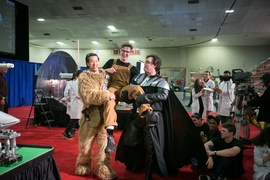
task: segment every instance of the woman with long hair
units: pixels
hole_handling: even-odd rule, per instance
[[[253,179],[256,180],[270,180],[270,127],[267,127],[261,131],[257,136],[252,139],[252,141],[254,144],[255,145],[254,150],[254,163],[253,168],[254,172]]]
[[[204,90],[202,86],[202,80],[200,79],[196,79],[194,83],[194,86],[192,90],[192,95],[193,99],[192,106],[192,114],[198,112],[196,113],[201,113],[199,114],[203,115],[204,109],[203,100],[202,102],[202,97],[204,94]]]

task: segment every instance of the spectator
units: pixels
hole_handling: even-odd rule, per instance
[[[82,71],[81,70],[77,70],[75,73],[75,75],[74,80],[69,82],[68,85],[69,90],[68,95],[66,93],[67,105],[67,113],[68,113],[70,117],[70,121],[64,132],[63,131],[62,136],[67,140],[72,140],[72,138],[69,134],[74,135],[74,130],[71,129],[73,129],[75,125],[81,117],[81,112],[83,107],[83,103],[80,96],[79,97],[78,86],[78,79],[77,79]]]
[[[214,180],[218,179],[220,180],[228,178],[237,178],[241,177],[244,173],[243,162],[243,146],[234,136],[236,132],[236,129],[234,125],[230,123],[223,123],[221,131],[221,138],[217,137],[209,141],[204,144],[206,151],[208,155],[208,159],[206,163],[208,169],[211,169],[211,175],[200,175],[199,178],[201,180]]]
[[[8,96],[8,87],[6,83],[4,75],[8,72],[8,68],[4,67],[5,68],[0,68],[0,111],[7,113],[8,113],[8,105],[6,99],[7,94]],[[4,63],[6,62],[1,62]]]
[[[220,120],[219,116],[209,114],[211,115],[208,116],[208,120],[209,132],[207,134],[207,140],[209,141],[214,138],[217,137],[221,137],[221,134],[218,127],[220,122]]]
[[[208,71],[205,71],[204,76],[204,83],[202,85],[205,90],[205,94],[202,99],[204,104],[205,112],[205,116],[203,114],[203,117],[207,117],[209,116],[210,112],[214,111],[213,110],[213,93],[215,86],[215,82],[210,79],[211,75],[212,74]]]
[[[252,139],[252,141],[254,144],[255,145],[254,150],[254,163],[253,168],[254,172],[253,179],[256,180],[270,180],[270,127],[267,127],[261,131],[257,136]]]
[[[200,79],[196,79],[194,85],[193,89],[192,90],[192,95],[193,99],[192,106],[192,113],[198,112],[199,114],[203,115],[204,111],[204,105],[202,99],[203,94],[204,96],[204,91],[202,85],[202,80]]]
[[[195,79],[196,78],[192,77],[191,76],[189,84],[190,96],[190,100],[187,106],[185,106],[190,108],[193,101],[192,94],[192,90],[194,86]]]
[[[199,133],[201,137],[203,142],[205,143],[207,140],[207,135],[209,131],[209,129],[208,124],[202,121],[202,117],[201,114],[197,113],[193,113],[191,116],[191,118],[198,131],[198,133]]]

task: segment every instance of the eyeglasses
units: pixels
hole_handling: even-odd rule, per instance
[[[126,51],[122,49],[120,50],[124,53],[130,54],[129,53],[132,51]]]

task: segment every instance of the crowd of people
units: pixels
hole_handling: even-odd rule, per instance
[[[140,74],[135,67],[128,62],[128,57],[133,47],[128,44],[122,44],[121,58],[116,60],[112,59],[106,62],[102,69],[98,69],[99,56],[92,53],[86,55],[86,63],[89,70],[84,72],[80,75],[80,71],[76,73],[78,79],[72,80],[66,87],[67,100],[73,97],[78,101],[82,101],[83,106],[76,105],[75,111],[82,110],[82,117],[73,118],[63,134],[63,137],[70,140],[71,130],[79,118],[79,154],[77,158],[75,175],[85,176],[93,172],[100,179],[113,179],[118,176],[109,164],[111,159],[111,152],[116,150],[115,160],[124,163],[128,171],[137,172],[144,169],[146,180],[152,179],[152,173],[156,173],[161,177],[167,177],[171,172],[175,173],[184,165],[191,163],[190,169],[196,172],[209,172],[209,174],[203,174],[199,176],[199,180],[222,180],[228,178],[239,178],[245,173],[243,165],[243,154],[244,146],[239,140],[235,138],[236,128],[232,122],[231,112],[235,99],[235,92],[236,84],[230,79],[223,80],[219,84],[212,78],[210,72],[206,71],[203,79],[194,79],[191,90],[192,100],[189,105],[193,109],[190,117],[179,102],[177,111],[174,107],[177,102],[170,89],[169,85],[163,77],[159,75],[162,62],[159,56],[152,54],[147,56],[145,62],[144,73]],[[270,160],[269,130],[267,126],[259,135],[252,139],[255,146],[254,151],[254,179],[270,180],[269,164]],[[120,100],[134,105],[117,146],[114,141],[113,132],[117,124],[117,115],[115,111],[115,106]],[[263,96],[250,101],[241,101],[241,106],[260,106],[263,110],[261,114],[266,114],[265,109],[270,109],[265,99],[269,98],[269,87],[270,77],[267,72],[262,78],[267,88]],[[93,157],[92,147],[94,139],[99,146],[95,159],[96,164],[93,169],[92,155]],[[217,113],[213,113],[214,99],[219,98]],[[224,77],[228,77],[232,74],[227,69],[224,73]],[[67,112],[72,118],[72,105]],[[185,132],[178,124],[185,125]],[[265,121],[260,114],[260,121]],[[77,94],[73,91],[77,89]]]
[[[199,177],[200,180],[210,180],[232,178],[237,178],[244,174],[243,162],[243,156],[244,142],[239,140],[239,138],[235,138],[237,133],[236,128],[237,124],[236,123],[241,123],[243,133],[247,133],[249,127],[248,123],[247,114],[242,114],[243,120],[239,122],[236,118],[236,122],[233,122],[235,113],[233,108],[244,109],[243,113],[247,113],[248,106],[259,107],[259,111],[257,121],[264,122],[265,129],[256,137],[251,140],[255,144],[254,153],[254,174],[253,179],[258,179],[265,180],[269,179],[270,174],[269,161],[269,142],[270,138],[269,134],[269,121],[268,117],[270,108],[269,104],[270,96],[270,73],[268,72],[261,77],[263,83],[266,89],[262,96],[249,96],[250,94],[248,85],[239,91],[238,84],[233,82],[230,71],[226,70],[221,78],[221,83],[214,82],[215,78],[211,78],[211,74],[209,71],[205,71],[204,78],[195,79],[194,87],[191,89],[192,95],[192,102],[188,104],[189,107],[191,103],[192,114],[191,117],[198,131],[196,132],[201,135],[201,139],[204,144],[208,157],[206,164],[206,168],[210,170],[210,174],[206,175],[204,174]],[[199,167],[197,159],[191,157],[191,169],[194,171],[201,171],[204,167]],[[217,107],[216,113],[212,113],[214,105]],[[212,101],[218,98],[218,103]],[[219,124],[223,127],[219,131]]]
[[[74,77],[67,83],[64,94],[67,101],[67,113],[70,117],[70,121],[62,136],[69,141],[77,134],[74,129],[75,123],[79,124],[78,139],[79,153],[76,162],[75,174],[79,176],[86,176],[93,172],[100,180],[114,179],[118,176],[110,165],[111,157],[111,152],[116,151],[115,159],[125,164],[127,171],[137,172],[145,169],[145,180],[152,180],[152,173],[156,173],[161,177],[167,177],[171,173],[177,173],[179,169],[185,165],[190,164],[191,171],[210,172],[199,176],[199,180],[222,180],[228,178],[239,178],[245,173],[243,166],[243,155],[244,145],[234,136],[237,132],[232,120],[231,112],[234,105],[241,106],[260,106],[258,121],[266,121],[266,126],[259,135],[252,139],[255,146],[254,151],[254,180],[270,180],[270,131],[268,115],[270,115],[270,107],[269,103],[270,93],[270,73],[265,73],[262,78],[266,89],[263,95],[249,101],[243,100],[239,103],[235,98],[235,90],[237,85],[229,78],[225,78],[219,83],[211,76],[211,72],[205,71],[203,78],[191,78],[191,98],[188,105],[192,110],[191,117],[171,89],[168,83],[160,74],[160,69],[162,65],[162,59],[157,55],[153,54],[147,55],[144,64],[144,73],[139,73],[136,67],[131,64],[128,59],[133,48],[131,44],[125,42],[121,47],[119,59],[110,59],[99,69],[99,56],[94,53],[87,54],[85,58],[86,65],[88,69],[84,71],[79,70],[74,73]],[[133,105],[132,109],[118,143],[115,143],[113,132],[118,125],[117,120],[116,106],[120,100]],[[4,77],[8,69],[0,68],[0,105],[1,111],[5,111],[6,104],[7,88]],[[231,71],[225,70],[223,76],[227,77],[231,76]],[[95,140],[98,147],[96,154],[92,149]],[[213,113],[215,105],[218,112]],[[219,103],[215,104],[217,98]]]

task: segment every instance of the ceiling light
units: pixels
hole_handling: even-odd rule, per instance
[[[45,19],[41,18],[36,19],[39,21],[45,21]]]
[[[61,42],[57,42],[57,44],[63,45],[65,44]]]
[[[213,38],[212,41],[212,42],[216,42],[218,39],[217,38]]]
[[[116,30],[117,29],[113,26],[107,26],[108,28],[112,30]]]
[[[130,39],[129,43],[135,43],[135,41],[131,40]]]
[[[98,44],[98,42],[94,41],[91,42],[94,44]]]
[[[233,13],[235,11],[233,10],[226,10],[225,13]]]

